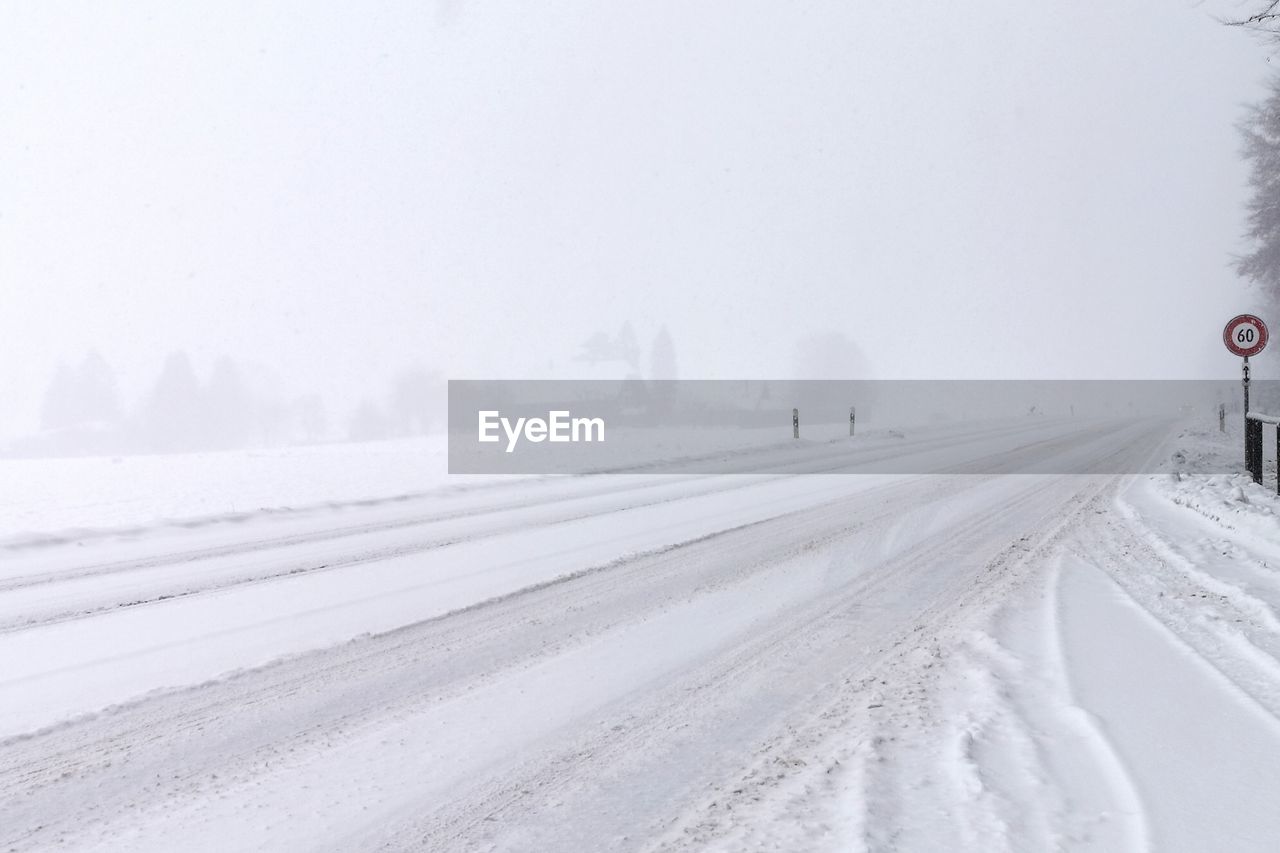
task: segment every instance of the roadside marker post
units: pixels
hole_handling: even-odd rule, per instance
[[[1262,483],[1262,433],[1263,421],[1250,417],[1250,357],[1255,356],[1265,349],[1269,336],[1267,326],[1259,317],[1249,314],[1241,314],[1230,320],[1224,328],[1223,341],[1229,351],[1242,358],[1242,376],[1245,430],[1245,459],[1246,467],[1255,483]]]

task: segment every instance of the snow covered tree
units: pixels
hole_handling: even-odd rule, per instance
[[[77,418],[77,381],[74,373],[66,363],[60,363],[44,397],[41,410],[41,428],[47,430],[59,430],[75,425]]]
[[[613,341],[606,332],[598,331],[581,344],[580,352],[575,356],[576,360],[585,361],[592,364],[613,359],[614,348]]]
[[[616,338],[616,354],[619,359],[626,361],[630,368],[634,370],[639,370],[640,366],[641,350],[631,323],[627,320],[622,326]]]
[[[46,392],[41,411],[41,427],[47,430],[59,430],[90,426],[99,427],[116,422],[119,415],[118,393],[114,374],[99,352],[93,351],[87,355],[78,368],[74,370],[64,363],[60,363],[53,379]]]
[[[1247,236],[1254,244],[1254,250],[1236,259],[1235,268],[1240,275],[1259,284],[1272,301],[1280,301],[1280,78],[1275,78],[1271,85],[1271,94],[1263,103],[1252,108],[1241,128],[1245,143],[1244,155],[1251,164],[1249,182],[1253,195],[1247,205]]]
[[[245,384],[242,372],[233,360],[225,356],[216,361],[205,396],[207,425],[207,434],[213,446],[223,448],[244,446],[251,436],[255,417],[254,402]]]
[[[328,428],[328,419],[323,399],[318,393],[310,393],[297,398],[293,405],[299,427],[302,435],[307,442],[315,442],[324,438]]]
[[[77,373],[77,384],[79,388],[79,409],[82,422],[93,423],[100,425],[114,423],[120,415],[117,385],[113,371],[101,354],[94,350],[89,353],[82,362]]]
[[[671,380],[677,379],[677,368],[674,346],[670,333],[664,324],[654,339],[650,353],[650,379],[653,383],[648,392],[650,408],[653,414],[662,417],[674,409],[676,404],[676,386]]]
[[[797,343],[795,349],[794,376],[799,379],[857,379],[866,378],[867,370],[865,358],[860,348],[844,333],[834,330],[827,330],[802,337]]]
[[[348,431],[348,439],[352,441],[366,441],[387,438],[391,432],[391,426],[388,416],[371,400],[366,398],[360,404],[350,420]]]
[[[397,431],[402,434],[423,434],[444,426],[447,407],[447,386],[445,381],[437,372],[416,366],[403,371],[395,378],[392,388],[389,409],[396,422]]]
[[[205,435],[205,413],[203,405],[203,392],[186,352],[176,351],[168,356],[147,402],[144,414],[149,443],[152,449],[165,451],[188,450],[201,445]]]
[[[677,378],[677,368],[675,351],[672,338],[665,325],[664,325],[655,337],[650,354],[650,379],[672,380]]]
[[[611,362],[623,362],[632,373],[640,369],[641,349],[630,321],[625,321],[616,336],[612,337],[602,331],[598,331],[581,344],[579,353],[575,356],[575,360],[596,364]]]

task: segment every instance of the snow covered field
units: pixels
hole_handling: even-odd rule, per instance
[[[177,483],[173,464],[101,460],[103,488],[76,508],[8,484],[0,573],[0,850],[1054,850],[1274,850],[1280,821],[1280,587],[1280,505],[1273,491],[1225,474],[1239,454],[1239,435],[1152,421],[1082,424],[1023,421],[932,433],[929,440],[964,442],[971,462],[948,476],[815,476],[893,446],[894,438],[762,446],[751,452],[791,474],[723,476],[622,475],[454,481],[443,475],[443,448],[369,445],[369,467],[335,447],[287,455],[241,469],[220,455],[214,493],[157,508],[154,485],[128,490],[114,467]],[[1007,473],[1043,457],[1061,457],[1096,473],[1072,476]],[[1127,476],[1111,473],[1153,453],[1169,460],[1169,474]],[[983,435],[1022,435],[1022,450],[991,458]],[[229,513],[217,523],[155,525],[156,518]],[[29,485],[50,476],[26,461]]]
[[[190,526],[194,520],[212,520],[285,510],[294,510],[417,494],[440,485],[446,474],[444,437],[423,437],[404,440],[273,449],[224,451],[174,455],[42,459],[0,458],[0,544],[37,541],[78,531],[134,532],[170,521]]]

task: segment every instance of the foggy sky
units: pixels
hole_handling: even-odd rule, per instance
[[[60,359],[75,361],[96,347],[116,369],[126,404],[146,391],[167,351],[185,348],[203,372],[222,353],[253,363],[292,393],[325,392],[337,413],[411,361],[460,378],[530,377],[567,362],[586,336],[631,321],[645,344],[664,323],[675,341],[681,378],[786,377],[797,338],[836,329],[858,342],[875,377],[1230,378],[1238,368],[1218,339],[1226,317],[1260,305],[1228,268],[1242,228],[1245,172],[1234,127],[1270,72],[1264,47],[1213,20],[1236,7],[1144,0],[1114,4],[1001,0],[967,3],[820,2],[457,3],[6,4],[0,21],[0,435],[34,429],[41,395]]]

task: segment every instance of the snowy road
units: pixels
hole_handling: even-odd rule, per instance
[[[1168,504],[1140,489],[1145,480],[1107,473],[1153,453],[1169,434],[1169,423],[1040,423],[951,431],[949,440],[972,448],[970,463],[949,476],[814,476],[838,471],[860,452],[843,443],[808,447],[789,476],[659,477],[641,475],[514,481],[335,513],[11,551],[0,567],[0,849],[337,850],[935,849],[945,839],[949,849],[1145,849],[1162,808],[1175,808],[1156,746],[1143,746],[1144,720],[1112,681],[1135,676],[1093,665],[1115,647],[1093,641],[1116,621],[1111,586],[1146,603],[1161,591],[1116,565],[1145,541],[1144,565],[1192,565],[1175,518],[1157,531],[1142,514]],[[1265,755],[1280,711],[1280,624],[1249,582],[1280,603],[1280,588],[1267,572],[1248,568],[1219,606],[1251,608],[1257,628],[1238,629],[1257,655],[1224,653],[1217,623],[1160,611],[1128,630],[1132,647],[1183,660],[1161,632],[1173,622],[1219,664],[1202,677],[1230,683],[1220,694]],[[1053,455],[1098,473],[1073,476],[1006,473]],[[1020,451],[990,458],[983,437],[1020,434]],[[1279,789],[1262,761],[1253,781]]]

